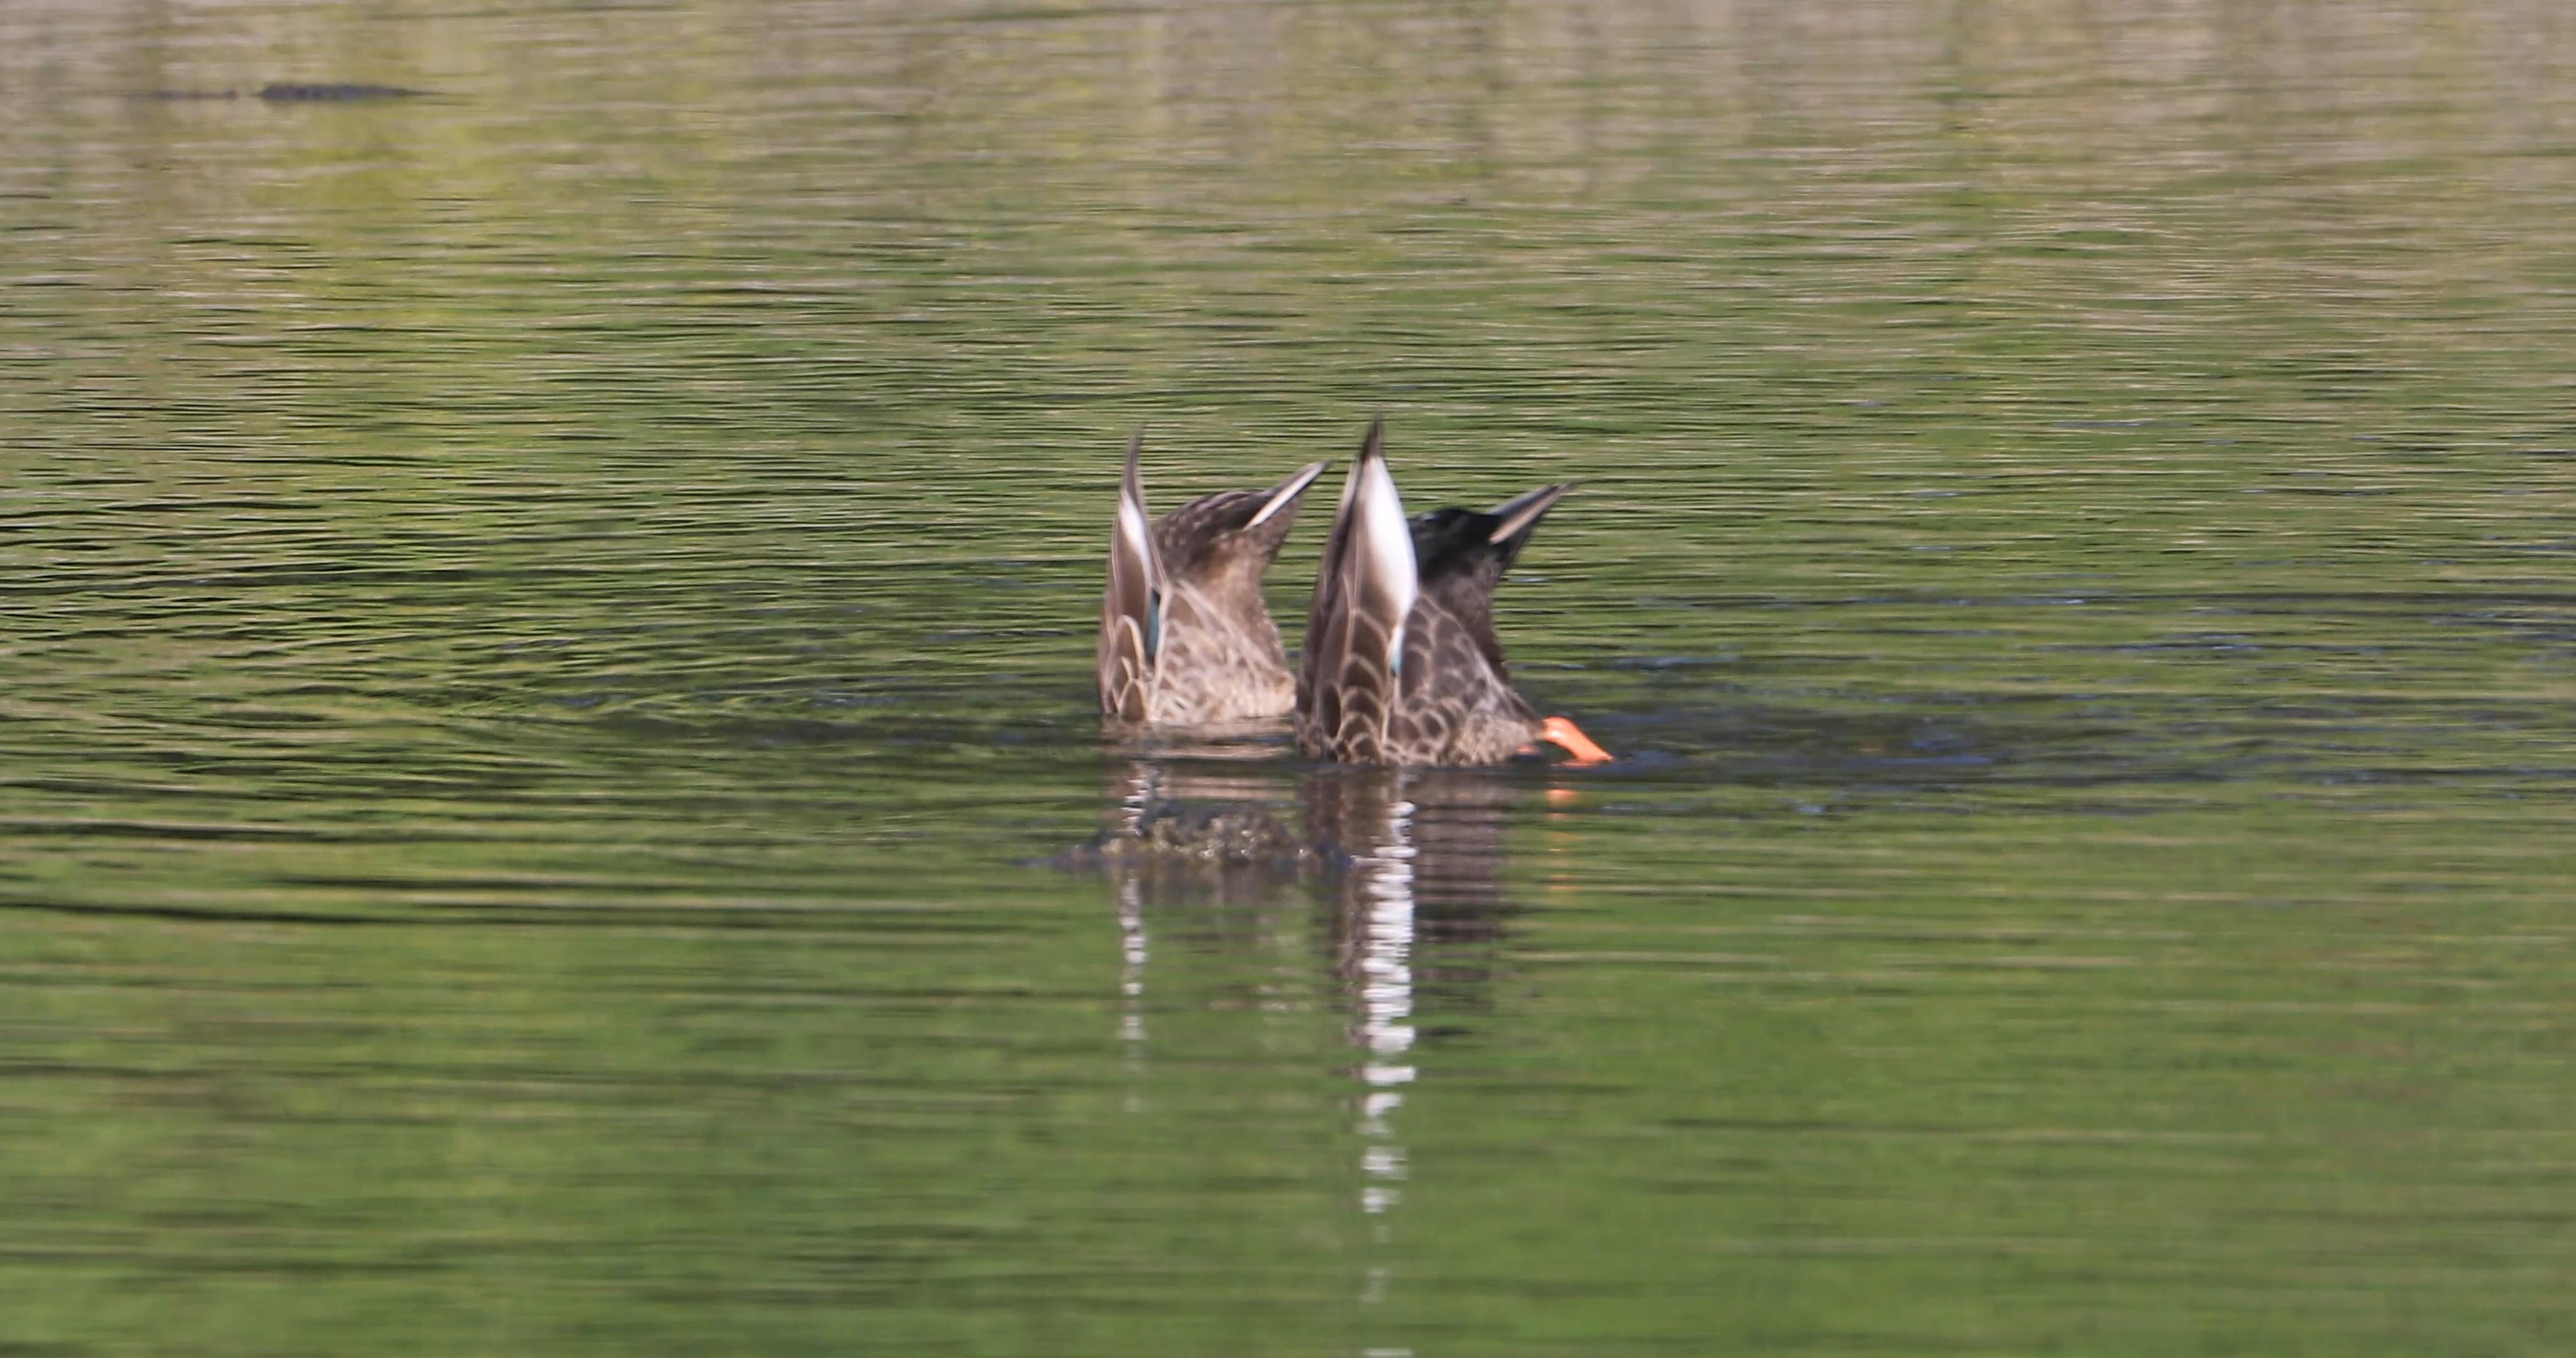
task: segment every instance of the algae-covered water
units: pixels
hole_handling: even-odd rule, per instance
[[[0,17],[0,1350],[33,1354],[2559,1354],[2576,1345],[2576,581],[2576,27],[2557,3],[1448,3],[380,5],[30,3]],[[1282,743],[1138,752],[1103,738],[1089,673],[1117,456],[1140,424],[1156,505],[1348,454],[1379,411],[1409,504],[1479,503],[1571,478],[1497,605],[1522,687],[1624,756],[1609,767],[1372,775],[1302,766]],[[1293,870],[1049,866],[1102,827],[1169,801],[1247,808],[1326,846]],[[1271,579],[1292,645],[1335,480],[1328,478]],[[254,92],[276,81],[390,84],[426,95],[282,102]]]

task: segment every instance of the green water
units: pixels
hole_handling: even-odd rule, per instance
[[[1184,4],[1174,6],[27,4],[0,16],[0,1352],[35,1354],[2561,1354],[2576,1346],[2576,585],[2576,27],[2556,2]],[[1608,768],[1372,777],[1300,767],[1282,746],[1137,758],[1102,741],[1088,671],[1117,455],[1140,423],[1157,505],[1349,452],[1376,411],[1416,509],[1579,479],[1505,586],[1498,617],[1524,688],[1626,757]],[[1033,866],[1155,796],[1252,805],[1353,857],[1293,875]],[[133,95],[365,80],[433,95],[345,105]],[[1273,573],[1293,642],[1327,495]]]

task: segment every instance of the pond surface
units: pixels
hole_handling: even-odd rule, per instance
[[[2576,18],[2557,0],[1468,4],[38,4],[0,13],[0,1343],[27,1354],[2564,1354],[2576,1341],[2576,172]],[[1216,751],[1118,748],[1093,718],[1089,663],[1118,454],[1139,424],[1156,505],[1350,454],[1374,412],[1415,509],[1576,479],[1498,606],[1522,686],[1625,756],[1608,767],[1371,775],[1301,766],[1276,737]],[[1044,863],[1156,799],[1245,809],[1331,850],[1278,872]],[[1333,479],[1271,578],[1293,645]],[[377,82],[431,93],[358,102],[257,98],[273,82]]]

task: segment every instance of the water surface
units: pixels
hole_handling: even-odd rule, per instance
[[[2563,1353],[2573,1341],[2575,870],[2576,28],[2554,3],[1410,4],[32,5],[0,30],[0,1218],[0,1342],[33,1353],[865,1352],[994,1354]],[[1211,753],[1120,749],[1092,717],[1089,657],[1117,453],[1139,424],[1156,505],[1349,453],[1374,412],[1417,509],[1574,478],[1498,607],[1523,687],[1627,757],[1607,768],[1375,775],[1302,767],[1275,741]],[[1037,864],[1161,798],[1247,807],[1320,851],[1273,872]],[[369,81],[431,94],[353,103],[137,96]],[[1328,495],[1272,577],[1293,641]]]

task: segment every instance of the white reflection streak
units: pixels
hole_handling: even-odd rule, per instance
[[[1381,1214],[1400,1200],[1406,1162],[1402,1147],[1392,1143],[1389,1117],[1404,1099],[1396,1088],[1414,1080],[1416,1069],[1403,1059],[1415,1042],[1410,956],[1414,940],[1413,849],[1409,838],[1414,805],[1398,799],[1390,808],[1385,849],[1371,859],[1364,883],[1367,908],[1360,961],[1363,1011],[1361,1035],[1368,1052],[1361,1070],[1366,1086],[1359,1132],[1369,1142],[1363,1147],[1361,1205],[1368,1214]]]
[[[1121,992],[1122,996],[1121,1040],[1132,1043],[1142,1042],[1145,1037],[1143,1018],[1144,973],[1148,957],[1148,939],[1143,917],[1141,883],[1131,875],[1118,884],[1118,914],[1122,946]]]
[[[1119,1035],[1130,1080],[1141,1074],[1145,1048],[1144,981],[1148,952],[1141,877],[1132,869],[1118,877],[1116,895],[1122,955]],[[1140,827],[1145,809],[1153,797],[1156,775],[1152,767],[1139,765],[1132,769],[1121,798],[1119,816],[1121,829],[1132,834]],[[1131,1082],[1125,1101],[1127,1112],[1140,1111],[1143,1102],[1135,1084]]]
[[[1158,770],[1149,764],[1130,765],[1126,776],[1120,780],[1119,808],[1117,816],[1119,830],[1129,835],[1140,831],[1145,809],[1154,800],[1159,779]]]
[[[1357,1129],[1362,1139],[1360,1204],[1365,1214],[1378,1218],[1373,1231],[1378,1245],[1390,1243],[1390,1228],[1384,1214],[1400,1202],[1407,1171],[1405,1149],[1395,1141],[1390,1118],[1405,1100],[1401,1088],[1416,1079],[1416,1069],[1406,1058],[1416,1040],[1411,956],[1415,939],[1415,848],[1410,839],[1416,805],[1399,798],[1391,801],[1383,840],[1385,848],[1367,860],[1362,883],[1366,910],[1361,939],[1361,1039],[1367,1049],[1361,1070],[1365,1086]],[[1395,1276],[1391,1264],[1372,1262],[1363,1275],[1360,1302],[1374,1306],[1385,1301]],[[1362,1358],[1413,1358],[1410,1347],[1368,1347]]]

